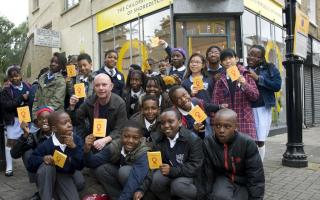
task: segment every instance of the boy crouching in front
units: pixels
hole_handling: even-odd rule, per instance
[[[53,198],[63,200],[80,200],[77,189],[78,185],[84,184],[78,181],[84,179],[75,179],[73,176],[76,170],[81,170],[83,167],[83,144],[81,138],[74,134],[71,120],[69,116],[66,112],[54,112],[49,117],[49,124],[52,128],[53,134],[51,138],[45,141],[36,148],[29,159],[27,169],[31,172],[36,172],[36,181],[40,196],[42,200],[52,200]],[[58,155],[60,156],[53,156]]]
[[[112,141],[110,145],[105,146],[102,150],[95,154],[91,153],[91,148],[95,140],[93,134],[88,135],[85,140],[84,151],[85,167],[94,168],[95,175],[100,183],[102,184],[105,191],[112,199],[126,200],[133,199],[133,195],[148,173],[148,167],[147,152],[150,148],[142,141],[143,133],[141,125],[137,122],[129,120],[121,131],[121,138]]]

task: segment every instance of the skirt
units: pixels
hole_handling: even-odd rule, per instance
[[[23,130],[20,127],[20,123],[17,117],[15,117],[14,120],[14,124],[12,125],[8,125],[4,128],[6,128],[6,133],[5,131],[7,138],[8,139],[17,139],[23,134]]]

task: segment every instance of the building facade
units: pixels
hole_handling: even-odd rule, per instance
[[[76,55],[82,52],[86,52],[92,56],[95,69],[103,65],[104,52],[111,49],[115,49],[119,52],[118,69],[126,74],[131,63],[139,64],[144,68],[148,67],[147,59],[152,58],[156,63],[161,59],[165,58],[166,54],[162,47],[154,43],[160,39],[166,40],[171,47],[183,47],[187,52],[188,56],[195,52],[205,54],[206,48],[214,44],[223,48],[229,47],[236,50],[241,62],[246,63],[246,56],[249,48],[254,44],[263,44],[266,48],[268,61],[273,62],[279,69],[283,79],[283,83],[281,91],[277,93],[277,105],[273,112],[273,128],[277,129],[285,127],[286,123],[285,110],[285,70],[282,64],[285,53],[285,33],[283,28],[282,11],[284,4],[284,0],[223,0],[219,1],[207,0],[95,0],[88,1],[73,0],[29,0],[29,43],[22,63],[27,79],[32,80],[36,77],[40,69],[48,65],[53,52],[58,51],[70,55]],[[60,32],[60,48],[53,48],[34,45],[34,31],[38,28],[45,28]],[[315,38],[319,38],[319,32],[310,35],[312,44],[317,45]],[[319,48],[310,52],[312,56]],[[316,72],[313,68],[313,77]],[[309,3],[313,0],[305,0]],[[305,5],[303,0],[301,6]]]

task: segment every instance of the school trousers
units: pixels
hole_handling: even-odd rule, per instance
[[[248,200],[248,192],[246,187],[245,186],[241,186],[235,183],[231,182],[231,181],[228,177],[224,176],[218,176],[216,179],[215,183],[213,185],[212,189],[212,193],[208,195],[208,200]]]
[[[122,190],[126,183],[128,179],[132,167],[127,165],[125,166],[120,167],[109,163],[106,163],[94,169],[94,173],[96,177],[100,183],[103,187],[106,193],[110,196],[111,196],[111,199],[118,199],[122,191]]]
[[[73,174],[68,174],[56,173],[56,166],[47,165],[43,163],[37,171],[36,176],[36,182],[39,193],[42,200],[52,200],[52,198],[63,200],[80,200],[79,194],[77,188],[83,188],[85,183],[84,184],[84,179],[81,172],[77,171]]]
[[[197,194],[197,190],[193,182],[193,178],[181,177],[176,178],[172,179],[166,176],[163,176],[160,170],[156,170],[153,175],[152,179],[152,183],[150,188],[153,193],[161,200],[169,200],[173,198],[177,198],[187,200],[191,200],[196,199]]]

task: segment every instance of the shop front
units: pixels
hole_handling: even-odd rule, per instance
[[[243,2],[235,0],[216,1],[204,0],[197,1],[183,0],[128,0],[122,1],[112,7],[108,8],[97,14],[97,32],[99,33],[100,61],[103,65],[104,56],[104,52],[111,49],[115,49],[119,52],[118,69],[127,74],[130,64],[139,64],[144,69],[149,68],[147,59],[152,59],[156,64],[167,56],[163,48],[155,43],[158,39],[166,40],[171,47],[183,47],[189,56],[193,53],[198,52],[204,55],[207,48],[212,45],[216,45],[222,48],[230,47],[236,49],[241,56],[241,40],[240,17],[243,11]]]

